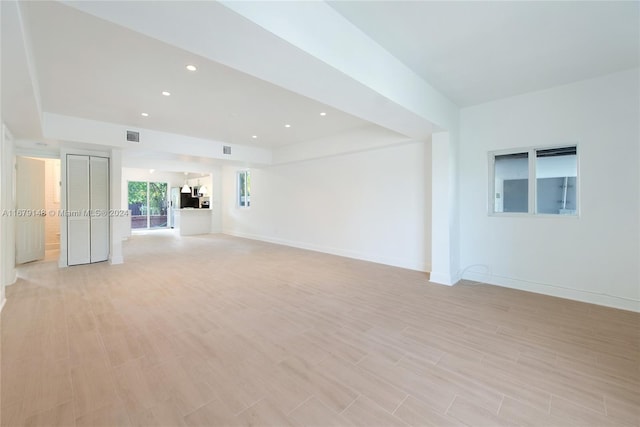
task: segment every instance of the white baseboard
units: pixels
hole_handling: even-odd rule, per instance
[[[433,283],[443,285],[450,286],[454,285],[461,279],[455,275],[448,274],[444,273],[432,272],[430,274],[430,282]]]
[[[228,235],[271,243],[298,248],[308,250],[355,259],[393,266],[423,272],[429,271],[428,267],[425,262],[409,261],[402,259],[374,256],[354,251],[316,245],[312,244],[265,236],[239,232],[232,230],[223,230],[222,233]]]
[[[629,311],[640,312],[640,300],[636,300],[599,293],[534,282],[496,275],[476,272],[465,272],[462,278],[464,279],[515,289],[578,301],[600,305]]]

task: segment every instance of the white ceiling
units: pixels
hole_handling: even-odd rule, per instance
[[[371,124],[345,113],[251,76],[58,3],[50,2],[30,2],[24,4],[37,66],[43,110],[59,114],[134,126],[232,143],[271,147],[321,138]],[[197,65],[196,72],[186,71],[186,64]],[[168,98],[160,93],[165,90],[172,94]],[[142,112],[148,113],[149,117],[141,117]]]
[[[3,116],[18,138],[41,139],[38,97],[39,92],[42,111],[239,144],[273,147],[320,139],[362,128],[389,133],[381,127],[260,79],[166,43],[57,2],[22,2],[13,12],[6,1],[2,3],[2,94]],[[337,12],[461,107],[606,74],[640,65],[639,2],[523,2],[341,1],[329,3]],[[348,93],[348,98],[383,113],[386,97]],[[325,91],[338,80],[338,70],[333,80],[325,81],[313,73],[295,73],[292,82],[312,81],[315,87]],[[292,48],[285,57],[282,52],[265,52],[265,57],[280,57],[277,64],[264,64],[269,69],[285,67],[293,54],[305,54]],[[244,42],[257,44],[254,23],[239,16]],[[32,46],[38,86],[34,88],[29,78],[28,45]],[[195,22],[197,11],[219,9],[192,7],[185,10],[180,22]],[[101,8],[117,7],[123,13],[133,8],[133,3],[106,3]],[[23,11],[28,40],[21,39],[18,9]],[[160,11],[157,3],[135,3],[137,8],[148,7],[147,13]],[[177,33],[186,34],[194,28],[176,23]],[[186,64],[195,64],[199,70],[193,74],[185,69]],[[385,124],[377,117],[362,115],[370,120]],[[208,15],[204,19],[207,27],[214,17]],[[161,96],[163,89],[172,92],[170,97]],[[232,53],[247,56],[242,48]],[[299,92],[296,84],[287,87]],[[221,28],[218,37],[226,36]]]
[[[640,66],[640,2],[608,1],[599,2],[579,1],[497,1],[336,1],[329,4],[369,36],[460,106],[467,106],[581,80]]]

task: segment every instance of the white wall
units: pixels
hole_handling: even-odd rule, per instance
[[[43,159],[45,162],[45,208],[47,212],[57,212],[61,210],[60,201],[60,159],[48,159]],[[50,250],[59,249],[60,245],[60,224],[61,218],[57,215],[47,215],[45,218],[45,249]]]
[[[622,308],[640,311],[639,230],[639,189],[638,164],[640,139],[639,116],[640,93],[638,69],[463,109],[461,113],[461,136],[459,160],[460,228],[460,258],[463,277],[505,286]],[[580,217],[489,217],[487,208],[489,185],[487,153],[494,150],[563,144],[578,144],[580,207]]]
[[[430,145],[421,141],[375,150],[284,165],[251,169],[251,208],[238,209],[236,199],[236,173],[241,167],[223,166],[223,231],[229,234],[263,240],[424,271],[430,271],[431,220],[430,195]]]

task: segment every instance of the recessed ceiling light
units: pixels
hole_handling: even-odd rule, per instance
[[[252,137],[253,139],[257,139],[258,138],[257,135],[253,135]]]
[[[140,114],[142,115],[140,116],[147,117],[150,115],[148,113],[144,112]]]
[[[320,116],[325,116],[328,114],[326,112],[322,112],[321,111]]]
[[[162,91],[162,95],[166,96],[170,96],[171,94],[170,92],[166,91]]]
[[[186,68],[187,70],[192,71],[196,71],[197,69],[197,67],[193,65],[187,65]]]
[[[290,124],[286,124],[284,125],[286,128],[290,128],[292,126]]]

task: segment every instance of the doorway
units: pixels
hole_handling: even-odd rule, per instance
[[[42,260],[55,260],[59,258],[60,244],[60,160],[55,158],[43,158],[16,156],[16,264]]]
[[[131,213],[131,229],[159,229],[168,227],[168,184],[164,182],[136,181],[128,181],[128,206]]]

